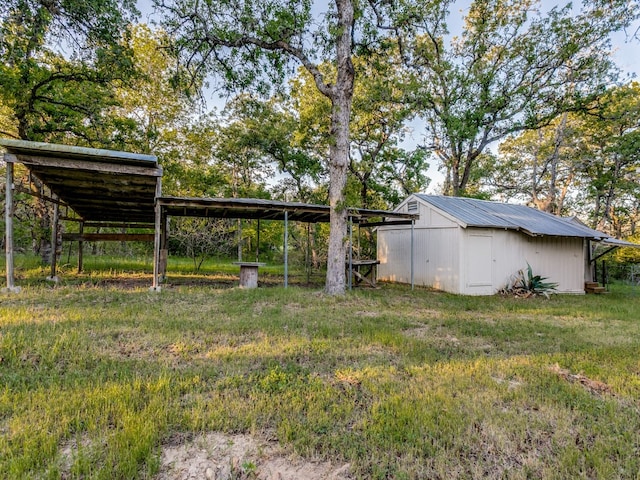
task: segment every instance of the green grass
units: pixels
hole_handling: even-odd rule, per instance
[[[78,277],[65,270],[62,284],[54,286],[41,281],[42,268],[19,265],[21,294],[0,296],[0,478],[151,478],[158,469],[161,446],[172,437],[214,431],[267,435],[303,457],[349,463],[355,478],[638,478],[640,473],[640,292],[620,285],[604,296],[552,296],[551,300],[458,296],[386,284],[376,290],[358,289],[341,298],[325,297],[318,288],[262,288],[250,291],[234,288],[234,271],[208,271],[202,278],[185,270],[171,275],[170,286],[158,294],[149,293],[150,273],[133,273],[137,264],[109,269],[99,266]],[[228,279],[205,283],[210,276]]]

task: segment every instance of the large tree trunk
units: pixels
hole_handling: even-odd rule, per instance
[[[347,212],[345,208],[345,197],[344,192],[346,185],[350,143],[349,134],[349,125],[354,83],[354,69],[351,57],[351,40],[354,18],[354,9],[351,0],[336,0],[338,15],[338,26],[341,32],[337,42],[337,80],[331,96],[332,107],[331,122],[331,132],[333,141],[330,150],[330,164],[329,168],[330,178],[329,198],[330,212],[330,227],[325,292],[332,295],[343,294],[345,290],[345,242],[347,235]]]

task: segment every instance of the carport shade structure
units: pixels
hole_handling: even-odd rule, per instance
[[[162,217],[159,221],[161,225],[166,225],[166,216],[204,217],[211,218],[232,218],[274,220],[284,221],[285,225],[285,287],[287,283],[287,268],[286,245],[288,234],[288,221],[299,221],[309,223],[329,223],[330,207],[326,205],[310,204],[298,202],[286,202],[266,199],[244,198],[199,198],[177,197],[159,197],[158,203]],[[381,225],[399,224],[412,225],[418,215],[382,210],[355,208],[346,208],[350,223],[355,222],[364,227],[373,227]],[[158,288],[159,278],[154,278],[153,288]],[[349,260],[350,272],[352,267],[351,256]],[[160,243],[164,245],[164,239]]]
[[[52,196],[43,198],[54,203],[54,208],[68,207],[78,215],[76,219],[80,224],[80,233],[64,235],[63,240],[83,241],[92,240],[154,240],[154,269],[152,289],[159,290],[159,276],[166,266],[166,223],[167,216],[261,219],[315,223],[329,221],[329,206],[291,202],[283,202],[263,199],[162,197],[162,170],[155,156],[108,150],[18,140],[0,139],[0,144],[5,150],[4,159],[7,165],[6,186],[6,230],[7,290],[15,289],[13,273],[13,221],[14,163],[21,163],[50,190]],[[351,220],[370,227],[382,224],[412,224],[418,215],[380,210],[348,208],[347,213]],[[99,227],[142,228],[153,229],[153,234],[83,234],[83,226]],[[55,257],[52,257],[52,277],[55,273]]]
[[[14,164],[20,163],[26,166],[30,174],[47,186],[52,195],[42,199],[52,202],[56,213],[60,206],[67,207],[76,213],[81,233],[83,226],[119,226],[123,228],[155,228],[155,200],[161,193],[162,170],[155,156],[108,150],[0,138],[0,144],[5,150],[4,158],[7,167],[6,182],[6,230],[7,290],[14,290],[13,265],[13,220]],[[114,240],[99,234],[92,234],[91,240]],[[120,234],[117,240],[138,239],[142,237],[126,237],[133,234]],[[55,248],[52,263],[52,276],[55,276]],[[75,239],[81,242],[84,238],[80,232]],[[54,235],[57,226],[54,221]],[[148,235],[144,239],[154,238]]]

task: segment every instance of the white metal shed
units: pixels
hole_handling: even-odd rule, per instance
[[[398,206],[395,211],[419,214],[419,218],[415,223],[412,243],[410,226],[381,226],[378,230],[378,280],[411,283],[412,270],[415,284],[433,287],[448,292],[471,295],[492,295],[504,286],[513,275],[530,264],[534,273],[558,284],[557,292],[581,294],[585,292],[585,281],[590,279],[589,258],[589,241],[603,241],[611,239],[607,235],[565,219],[526,206],[465,198],[413,194]]]

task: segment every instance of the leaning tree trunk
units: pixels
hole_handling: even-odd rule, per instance
[[[344,192],[346,185],[349,157],[349,126],[354,84],[354,69],[351,57],[352,32],[354,19],[354,9],[351,0],[337,0],[338,24],[341,32],[337,41],[337,79],[331,95],[332,108],[331,121],[331,132],[333,141],[330,150],[330,164],[329,168],[330,180],[329,194],[330,216],[330,227],[325,292],[332,295],[345,293],[345,243],[347,236],[347,215]]]

